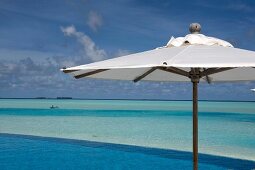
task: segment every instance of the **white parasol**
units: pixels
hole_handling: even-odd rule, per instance
[[[131,80],[135,82],[142,80],[147,81],[188,81],[193,83],[193,165],[193,169],[197,170],[198,166],[198,101],[197,86],[200,81],[204,81],[209,83],[213,82],[240,81],[250,81],[255,80],[255,52],[242,49],[234,48],[230,43],[216,38],[210,37],[200,34],[201,26],[196,23],[190,25],[190,33],[184,37],[174,38],[172,37],[166,46],[143,52],[93,63],[69,68],[62,69],[63,73],[68,73],[72,75],[77,79],[85,77],[89,78],[106,79],[127,80]]]

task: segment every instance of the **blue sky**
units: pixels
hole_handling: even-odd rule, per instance
[[[44,0],[40,1],[26,0],[0,0],[0,74],[1,80],[0,97],[33,97],[42,96],[46,97],[67,96],[79,98],[126,98],[149,99],[191,99],[191,83],[184,83],[140,82],[135,84],[131,82],[121,81],[91,80],[87,79],[75,80],[71,77],[60,72],[59,69],[65,66],[74,66],[146,50],[165,45],[171,36],[185,36],[188,32],[188,25],[193,22],[199,22],[202,26],[202,33],[210,36],[214,36],[229,41],[236,47],[255,51],[255,1],[225,0],[216,0],[212,1],[202,0],[185,1],[181,0],[138,0],[99,1],[85,0],[58,0],[50,1]],[[246,82],[242,83],[218,83],[210,85],[201,83],[199,91],[200,99],[245,100],[255,100],[255,94],[249,90],[255,87],[255,82]],[[68,29],[75,31],[75,35],[68,35]]]

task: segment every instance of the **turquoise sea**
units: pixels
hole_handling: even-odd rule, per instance
[[[85,169],[119,169],[192,169],[191,153],[192,149],[192,101],[146,101],[124,100],[65,100],[43,99],[0,99],[0,161],[1,169]],[[200,169],[250,169],[255,168],[255,102],[212,102],[200,101],[199,106],[199,149]],[[51,105],[58,106],[58,109],[50,109]],[[16,160],[16,164],[10,163]],[[64,161],[64,166],[60,163]]]

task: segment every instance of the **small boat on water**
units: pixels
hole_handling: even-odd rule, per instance
[[[50,108],[51,109],[56,109],[60,107],[52,105]]]

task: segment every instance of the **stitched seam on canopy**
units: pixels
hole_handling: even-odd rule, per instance
[[[164,62],[167,62],[167,66],[171,66],[171,65],[176,57],[177,57],[186,51],[191,45],[188,45],[187,47],[174,56],[173,56],[171,60],[167,61]]]

